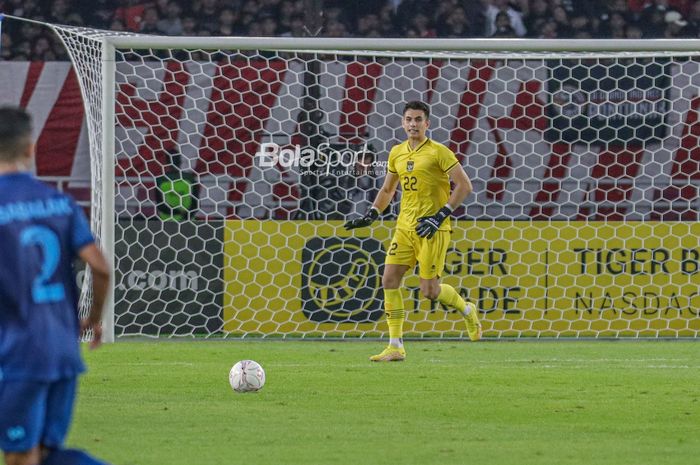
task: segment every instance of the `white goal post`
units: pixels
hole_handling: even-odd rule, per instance
[[[94,192],[93,224],[114,265],[116,275],[105,339],[133,336],[348,338],[385,336],[380,276],[399,201],[373,227],[350,234],[342,229],[343,218],[362,214],[382,178],[389,147],[402,140],[399,114],[406,100],[425,100],[432,110],[430,137],[453,148],[476,188],[457,214],[443,279],[480,307],[486,338],[541,337],[698,337],[700,330],[700,224],[697,217],[700,180],[700,66],[699,40],[356,39],[164,37],[122,34],[52,25],[68,48],[79,78],[90,123]],[[416,276],[405,278],[406,337],[463,338],[465,333],[458,316],[418,296]]]

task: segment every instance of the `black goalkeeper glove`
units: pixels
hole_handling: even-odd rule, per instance
[[[379,212],[376,208],[372,207],[368,211],[362,218],[351,220],[345,223],[344,227],[346,230],[350,230],[371,225],[379,216]]]
[[[416,233],[421,237],[426,237],[429,239],[433,237],[443,222],[453,211],[447,206],[444,206],[435,215],[422,217],[417,220]]]

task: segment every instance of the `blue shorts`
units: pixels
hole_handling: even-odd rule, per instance
[[[6,452],[22,452],[30,450],[41,444],[51,448],[61,447],[69,430],[76,393],[77,377],[51,382],[23,381],[0,381],[0,449]]]

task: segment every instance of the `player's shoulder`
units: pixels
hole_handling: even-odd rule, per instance
[[[48,200],[52,202],[59,201],[67,206],[72,206],[76,203],[71,196],[62,192],[32,175],[28,173],[15,173],[13,174],[0,176],[0,203],[7,204],[17,202],[23,203],[27,202]]]
[[[450,148],[443,144],[433,139],[429,139],[429,143],[434,150],[438,153],[441,154],[454,154],[454,153]]]
[[[407,141],[400,142],[393,145],[390,150],[390,155],[397,155],[409,151],[408,146],[408,141],[406,140]]]
[[[61,198],[66,199],[69,203],[74,203],[73,198],[69,195],[65,193],[60,191],[55,187],[33,176],[27,176],[27,183],[28,187],[32,190],[35,195],[50,198]]]
[[[392,146],[389,152],[388,159],[391,160],[396,160],[408,155],[411,151],[408,145],[408,141],[404,141],[396,144]]]
[[[19,172],[0,175],[0,189],[4,190],[9,195],[2,195],[3,198],[13,197],[14,195],[29,194],[62,194],[53,187],[41,181],[31,174],[24,172]]]

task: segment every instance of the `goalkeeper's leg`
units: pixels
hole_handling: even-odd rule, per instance
[[[420,286],[422,294],[430,300],[437,300],[444,305],[456,309],[464,318],[470,340],[477,341],[481,338],[482,329],[478,317],[478,312],[475,305],[471,303],[467,303],[453,287],[447,284],[440,284],[439,277],[444,268],[447,249],[449,242],[449,231],[438,231],[432,239],[420,238],[420,251],[418,259],[420,267]]]
[[[475,305],[470,302],[466,302],[454,288],[447,284],[439,284],[440,291],[436,299],[444,305],[457,309],[465,320],[469,337],[473,341],[478,341],[481,337],[482,331],[481,324],[478,318],[478,311]]]
[[[405,350],[403,346],[403,325],[405,318],[405,312],[403,300],[399,287],[403,276],[410,267],[406,265],[385,264],[383,280],[385,305],[385,309],[390,338],[389,345],[380,353],[370,357],[370,361],[401,361],[405,359]]]
[[[421,284],[420,282],[421,291],[425,297],[431,300],[437,300],[442,304],[449,307],[454,308],[461,314],[465,321],[470,340],[477,341],[481,338],[482,329],[478,316],[478,312],[475,305],[469,302],[466,302],[456,290],[456,289],[448,284],[440,284],[438,278],[428,279],[421,278]]]

